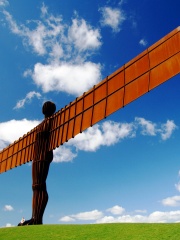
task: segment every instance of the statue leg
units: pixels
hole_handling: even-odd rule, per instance
[[[32,169],[32,188],[33,192],[32,205],[32,219],[28,220],[23,223],[19,223],[18,226],[30,225],[41,224],[43,223],[42,218],[43,220],[43,216],[48,200],[48,194],[46,188],[46,180],[48,175],[50,163],[52,162],[53,156],[53,152],[51,151],[46,154],[46,160],[33,160]]]
[[[48,200],[48,194],[45,185],[44,186],[38,185],[34,186],[33,187],[33,191],[32,208],[32,214],[33,224],[42,224],[42,220],[43,216]]]
[[[32,188],[33,192],[32,205],[32,218],[29,220],[28,220],[21,224],[20,222],[18,225],[19,226],[32,225],[42,224],[43,222],[43,216],[48,200],[48,194],[46,188],[46,179],[48,174],[49,168],[51,161],[41,160],[37,161],[33,161],[32,168],[32,177],[33,181]]]
[[[32,170],[33,178],[33,184],[32,188],[33,190],[32,209],[32,218],[34,223],[32,224],[42,224],[42,220],[43,216],[48,200],[48,195],[46,187],[46,179],[48,174],[50,162],[48,161],[44,161],[40,160],[42,161],[37,161],[33,163],[33,172]]]

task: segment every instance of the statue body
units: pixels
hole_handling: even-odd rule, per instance
[[[43,122],[38,126],[36,134],[36,139],[34,147],[34,154],[32,166],[32,188],[33,192],[32,205],[32,219],[28,220],[23,223],[19,223],[18,226],[31,225],[42,224],[43,222],[43,216],[48,200],[48,195],[46,185],[46,181],[48,174],[51,161],[52,163],[53,157],[53,151],[51,150],[49,151],[49,133],[50,128],[51,120],[49,117],[55,112],[56,108],[55,104],[49,101],[45,103],[44,103],[42,111],[45,116],[45,118]]]

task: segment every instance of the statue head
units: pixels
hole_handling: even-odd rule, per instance
[[[45,116],[45,118],[52,116],[55,112],[56,110],[56,106],[53,102],[49,101],[48,101],[44,103],[42,108],[42,112]]]

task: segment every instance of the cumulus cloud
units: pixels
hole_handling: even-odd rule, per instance
[[[101,77],[100,70],[101,72],[101,65],[90,62],[85,62],[80,64],[74,63],[75,64],[70,63],[56,64],[49,64],[45,65],[40,63],[35,64],[34,69],[31,73],[33,73],[31,75],[33,79],[37,86],[41,87],[44,92],[55,91],[60,91],[68,93],[76,96],[80,95],[84,92],[86,91],[94,85],[99,81],[100,81]]]
[[[119,32],[121,30],[120,27],[125,20],[126,18],[122,10],[117,8],[105,7],[101,8],[100,9],[100,13],[101,11],[102,17],[101,22],[102,26],[107,26],[111,27],[114,32]]]
[[[14,120],[14,119],[9,121],[0,123],[0,149],[4,148],[5,147],[9,144],[13,142],[21,137],[26,133],[32,129],[40,123],[39,121],[35,120],[29,120],[25,119],[19,120]]]
[[[31,20],[24,24],[20,24],[15,21],[10,13],[4,10],[4,15],[10,27],[11,32],[21,37],[24,45],[28,48],[32,49],[35,54],[43,56],[47,59],[47,62],[36,62],[33,69],[27,69],[24,73],[25,77],[30,76],[34,82],[39,87],[41,87],[44,92],[55,91],[61,91],[78,96],[86,91],[101,80],[101,65],[98,63],[94,63],[88,60],[89,56],[94,53],[94,51],[100,48],[102,44],[101,39],[101,35],[99,29],[95,28],[82,19],[76,14],[72,20],[71,24],[66,24],[63,20],[63,16],[55,16],[49,13],[45,4],[43,4],[41,8],[41,16],[40,20]]]
[[[162,204],[165,206],[169,206],[174,207],[180,206],[180,196],[171,196],[173,197],[169,197],[162,200]]]
[[[82,133],[79,134],[60,147],[54,151],[54,162],[65,162],[72,161],[77,155],[79,150],[80,151],[92,151],[90,152],[97,151],[100,147],[105,146],[110,146],[117,143],[119,141],[129,137],[133,137],[134,135],[134,129],[133,124],[123,123],[118,123],[111,121],[107,121],[101,124],[97,124],[92,127],[88,128],[87,130]]]
[[[102,218],[97,220],[96,223],[129,223],[144,222],[146,221],[146,217],[145,217],[141,215],[123,215],[118,217],[110,216],[105,216]]]
[[[24,107],[25,104],[31,102],[32,98],[37,97],[38,99],[41,98],[41,94],[37,92],[34,91],[30,91],[32,92],[27,93],[24,99],[22,99],[17,102],[15,107],[13,108],[16,109],[20,109],[20,108]]]
[[[79,51],[85,51],[88,49],[95,49],[100,47],[101,46],[101,42],[100,41],[101,37],[100,33],[98,29],[94,29],[89,25],[88,25],[84,19],[79,19],[81,20],[75,19],[73,19],[72,24],[69,29],[69,38],[70,40],[75,46]]]
[[[165,212],[157,211],[147,215],[132,215],[128,214],[116,217],[110,216],[105,216],[102,218],[97,220],[96,223],[164,223],[175,222],[179,222],[180,216],[180,211],[175,211]]]
[[[106,210],[106,211],[111,213],[115,215],[120,215],[124,213],[125,209],[122,207],[117,205],[113,207]]]
[[[143,223],[162,223],[179,222],[180,216],[180,211],[172,211],[166,212],[160,211],[156,211],[149,214],[145,214],[148,212],[140,210],[139,209],[139,214],[128,214],[124,208],[117,205],[104,211],[95,210],[88,212],[84,212],[78,213],[74,215],[65,216],[59,219],[59,221],[64,222],[72,222],[87,221],[91,221],[91,223]],[[107,215],[106,212],[108,211],[114,215]],[[122,208],[121,210],[119,209]],[[113,210],[112,212],[110,211]]]
[[[60,217],[59,221],[64,222],[71,222],[75,221],[75,219],[69,216],[65,216],[61,218]]]
[[[53,162],[57,163],[62,162],[71,162],[77,155],[77,153],[73,153],[71,149],[66,147],[67,146],[62,146],[54,150],[54,155]]]
[[[43,55],[48,54],[49,51],[51,51],[52,46],[56,41],[56,37],[62,34],[63,32],[63,26],[61,23],[62,19],[61,16],[56,17],[50,16],[46,20],[46,16],[43,16],[43,21],[36,20],[28,21],[27,25],[22,24],[18,24],[13,18],[13,17],[9,12],[4,10],[3,12],[8,23],[11,31],[15,34],[21,37],[22,37],[23,43],[26,47],[31,47],[35,53],[39,55]],[[36,26],[33,30],[31,26],[30,28],[32,21]]]
[[[69,144],[73,145],[76,149],[80,150],[89,151],[95,151],[101,147],[102,146],[109,146],[114,144],[121,140],[126,138],[127,137],[132,137],[134,132],[133,124],[123,123],[119,123],[111,121],[107,121],[101,124],[97,124],[90,128],[89,128],[84,132],[80,134],[79,134],[74,138],[69,141]]]
[[[156,211],[149,215],[148,220],[150,222],[166,223],[169,222],[179,222],[180,216],[180,211],[174,211],[166,212]]]
[[[93,210],[93,211],[86,212],[82,212],[71,216],[74,218],[80,220],[95,220],[101,218],[103,214],[102,213],[102,212],[97,210]]]
[[[174,130],[178,128],[174,122],[173,120],[167,120],[167,122],[162,124],[160,124],[154,123],[150,121],[143,118],[136,117],[135,120],[135,121],[141,129],[141,134],[143,135],[154,136],[158,136],[156,135],[160,134],[162,140],[164,140],[164,141],[170,138],[171,137]]]
[[[4,211],[13,211],[15,209],[10,205],[5,205],[4,207]]]
[[[80,213],[68,216],[65,216],[59,219],[59,221],[66,222],[71,222],[76,220],[80,220],[87,221],[100,219],[103,215],[104,214],[100,211],[96,210],[91,210],[93,211],[84,212],[80,212]]]
[[[159,132],[161,137],[162,132],[164,128],[165,127],[163,126],[168,124],[168,120],[166,124],[163,124],[158,127],[157,124],[143,118],[135,118],[135,121],[130,123],[120,123],[112,121],[106,121],[101,124],[97,124],[83,132],[83,133],[79,134],[74,138],[69,140],[68,146],[69,145],[73,146],[78,150],[91,151],[95,151],[101,147],[102,146],[110,146],[126,138],[131,138],[136,136],[136,132],[140,129],[142,135],[156,136]],[[171,133],[171,134],[167,135],[170,137],[172,133],[175,129],[175,127],[173,127]],[[164,139],[162,140],[168,140],[166,139],[168,138]]]

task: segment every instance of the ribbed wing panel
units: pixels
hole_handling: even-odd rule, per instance
[[[55,149],[75,136],[96,123],[105,118],[114,112],[130,103],[174,76],[180,72],[180,26],[126,64],[80,97],[76,99],[64,108],[60,110],[50,118],[51,124],[49,150]],[[37,127],[9,146],[0,152],[0,173],[7,171],[12,168],[16,167],[32,160],[34,151],[34,144]]]

